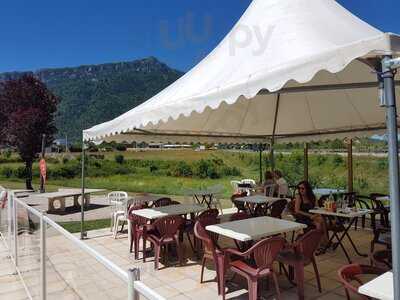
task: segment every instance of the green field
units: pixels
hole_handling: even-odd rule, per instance
[[[230,181],[234,179],[248,178],[259,179],[259,154],[254,152],[248,152],[213,150],[204,151],[182,150],[150,150],[135,152],[121,152],[89,153],[87,186],[91,188],[104,188],[108,190],[124,190],[130,192],[147,192],[170,195],[182,195],[185,188],[201,187],[218,184],[223,184],[225,188],[224,196],[228,198],[231,194]],[[354,189],[361,194],[368,194],[372,192],[388,193],[388,169],[387,159],[370,156],[366,157],[354,156]],[[321,187],[346,188],[347,175],[346,166],[346,158],[335,154],[326,155],[312,154],[309,159],[310,180],[314,186]],[[47,190],[54,190],[61,186],[74,187],[80,187],[80,156],[68,157],[60,154],[48,158],[48,173]],[[282,171],[290,184],[294,184],[301,180],[303,175],[303,157],[301,151],[292,150],[289,154],[276,154],[276,167]],[[13,156],[9,158],[0,159],[0,184],[10,188],[23,188],[24,169],[22,164]],[[269,168],[268,153],[263,153],[263,168]],[[34,166],[34,184],[38,185],[38,167],[36,162]]]

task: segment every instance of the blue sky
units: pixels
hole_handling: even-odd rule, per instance
[[[41,68],[71,66],[131,60],[150,56],[154,56],[175,68],[186,71],[198,62],[217,45],[246,9],[252,0],[89,0],[11,0],[0,3],[0,72],[9,71],[34,70]],[[341,4],[366,21],[382,30],[400,33],[400,0],[338,0]],[[186,33],[181,29],[186,27]]]

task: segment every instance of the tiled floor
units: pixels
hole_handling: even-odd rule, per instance
[[[125,270],[135,267],[140,268],[142,281],[167,299],[196,299],[205,300],[218,299],[216,282],[214,281],[215,275],[212,265],[208,265],[205,272],[205,278],[209,282],[200,284],[199,280],[200,272],[200,265],[190,250],[189,245],[185,243],[186,262],[184,266],[173,265],[166,267],[161,263],[161,270],[154,271],[153,257],[149,257],[148,261],[144,263],[140,260],[134,260],[133,255],[128,253],[128,240],[126,234],[120,234],[117,239],[113,239],[109,229],[89,232],[89,238],[85,243]],[[49,299],[127,299],[127,285],[97,261],[71,243],[68,239],[48,229],[47,252],[48,256],[47,273]],[[336,251],[317,257],[318,265],[321,276],[323,292],[318,292],[312,267],[306,267],[306,276],[305,289],[306,299],[345,299],[343,289],[337,279],[337,270],[347,262],[341,250]],[[13,295],[22,295],[22,286],[15,279],[11,265],[2,257],[6,255],[3,248],[1,252],[0,289],[0,299],[23,299]],[[34,291],[33,296],[38,297],[35,278],[37,281],[37,260],[35,251],[31,250],[26,252],[26,259],[31,263],[25,264],[26,268],[34,271],[23,273],[26,278],[28,287]],[[247,285],[236,275],[235,282],[228,285],[227,299],[247,299]],[[371,231],[365,230],[359,230],[350,232],[356,243],[361,250],[367,252],[372,235]],[[282,294],[282,299],[297,299],[296,288],[290,285],[284,275],[279,275],[279,283]],[[262,282],[260,290],[262,299],[275,299],[273,288],[267,290],[266,282]],[[32,235],[27,235],[24,247],[31,248],[37,243],[32,242]],[[353,253],[352,258],[357,262],[368,263],[368,259],[358,257]],[[234,245],[230,240],[220,239],[222,246]]]

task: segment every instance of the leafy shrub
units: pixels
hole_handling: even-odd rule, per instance
[[[115,169],[114,173],[120,175],[127,175],[133,173],[131,169],[128,168],[123,166],[120,166]]]
[[[123,144],[117,144],[115,148],[117,151],[125,151],[127,150],[127,146]]]
[[[190,177],[193,175],[193,171],[191,166],[187,163],[184,161],[179,161],[174,167],[172,173],[173,176],[178,177]]]
[[[12,168],[8,167],[3,167],[5,168],[0,169],[0,176],[5,178],[9,178],[12,177],[13,173],[13,172]]]
[[[25,167],[24,166],[20,166],[15,169],[14,169],[13,173],[14,177],[21,179],[25,179],[27,176],[27,171]]]
[[[123,164],[125,160],[124,156],[120,154],[116,155],[115,156],[115,162],[119,164]]]
[[[334,155],[332,159],[333,166],[338,167],[344,164],[344,160],[343,157],[342,157],[339,155]]]

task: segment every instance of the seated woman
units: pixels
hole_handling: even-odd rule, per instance
[[[277,197],[285,197],[289,196],[289,187],[287,182],[284,178],[282,172],[278,170],[275,170],[274,174],[274,178],[277,186],[277,192],[276,190]]]
[[[295,201],[294,206],[294,215],[297,222],[305,224],[309,227],[318,229],[324,232],[324,234],[321,242],[321,246],[326,245],[329,239],[326,225],[325,220],[322,216],[314,214],[308,212],[316,207],[316,198],[314,194],[311,186],[308,181],[301,181],[297,187],[298,193],[296,193]]]

